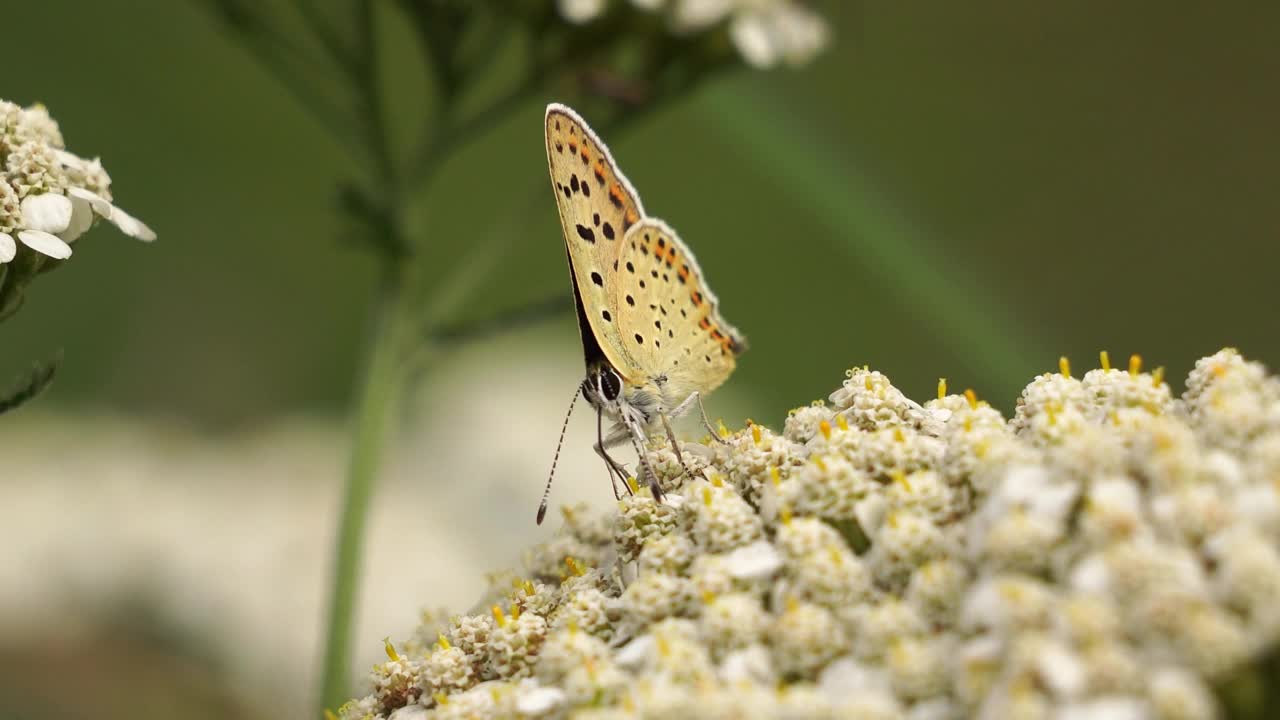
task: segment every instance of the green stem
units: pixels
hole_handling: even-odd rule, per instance
[[[408,287],[412,264],[402,251],[383,253],[367,353],[358,385],[346,482],[336,543],[319,710],[337,707],[351,696],[349,685],[357,597],[369,507],[407,377],[406,357],[417,326],[412,314],[413,296]],[[381,218],[371,230],[388,234],[387,248],[406,248],[407,199],[401,188],[386,127],[375,39],[376,11],[372,0],[365,0],[357,9],[358,34],[364,46],[359,69],[366,104],[365,133],[367,145],[374,157],[374,197],[383,198]]]
[[[405,379],[404,354],[410,323],[401,265],[391,263],[379,290],[365,364],[359,380],[352,429],[352,444],[346,475],[346,482],[336,543],[321,691],[322,708],[335,709],[348,698],[355,610],[368,509],[393,424]]]

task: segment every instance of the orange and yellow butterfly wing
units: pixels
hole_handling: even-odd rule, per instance
[[[626,232],[644,216],[638,195],[618,168],[606,146],[574,111],[562,104],[548,105],[545,117],[545,137],[550,176],[557,203],[573,279],[583,314],[595,341],[609,362],[625,379],[633,380],[639,371],[632,353],[623,341],[616,303],[617,295],[613,282],[618,270],[618,259]]]
[[[705,394],[719,386],[735,370],[736,356],[746,348],[739,332],[725,321],[718,311],[718,301],[707,286],[705,278],[692,253],[671,228],[659,219],[645,218],[632,227],[625,238],[619,257],[620,268],[616,280],[618,298],[614,303],[623,333],[622,342],[628,346],[638,370],[647,378],[665,377],[667,386],[674,397],[681,399],[695,391]]]

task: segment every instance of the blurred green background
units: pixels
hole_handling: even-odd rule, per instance
[[[613,148],[652,212],[673,223],[700,256],[729,317],[753,343],[730,384],[760,421],[779,423],[786,409],[828,393],[848,365],[870,363],[917,397],[929,397],[939,375],[1008,409],[1022,384],[1067,353],[1084,370],[1102,349],[1168,366],[1175,388],[1194,359],[1229,344],[1274,365],[1280,354],[1274,318],[1280,176],[1278,7],[1273,4],[1194,6],[969,3],[950,7],[833,2],[834,46],[803,71],[742,72],[633,127]],[[53,0],[7,7],[11,66],[1,89],[8,100],[48,104],[77,153],[103,155],[121,204],[157,228],[162,241],[152,247],[96,235],[66,268],[41,282],[22,313],[4,328],[2,369],[15,372],[33,357],[63,346],[68,362],[46,405],[114,408],[220,425],[294,411],[338,413],[349,395],[372,264],[343,240],[333,200],[347,160],[341,149],[191,2],[150,1],[89,3]],[[429,200],[430,263],[445,263],[486,236],[504,251],[464,318],[547,297],[567,284],[539,134],[540,97],[451,164]],[[530,341],[574,345],[575,324],[567,313]]]
[[[712,413],[780,425],[787,409],[828,395],[850,365],[870,364],[917,399],[931,398],[939,375],[1009,411],[1022,385],[1067,354],[1081,373],[1107,348],[1119,364],[1133,351],[1167,370],[1176,391],[1194,359],[1231,344],[1274,367],[1280,363],[1275,317],[1280,185],[1280,4],[1189,4],[825,3],[834,44],[808,68],[768,72],[742,71],[642,120],[610,144],[650,212],[672,223],[696,252],[729,318],[752,342]],[[214,439],[290,417],[335,426],[349,403],[374,265],[349,239],[336,207],[337,187],[351,172],[345,151],[193,2],[45,0],[4,6],[6,65],[0,98],[47,104],[75,153],[101,156],[113,177],[116,202],[156,228],[161,240],[147,247],[102,229],[77,245],[76,260],[36,284],[23,311],[0,329],[0,379],[62,347],[67,358],[57,381],[34,409],[2,419],[19,444],[47,434],[45,412],[76,433],[126,420]],[[486,280],[456,311],[462,323],[567,291],[568,280],[540,137],[543,105],[557,97],[538,97],[449,163],[424,205],[425,262],[438,269],[476,257]],[[438,392],[424,414],[444,423],[460,412],[473,436],[493,427],[538,427],[527,454],[505,465],[448,475],[430,451],[401,462],[433,498],[447,486],[475,486],[475,502],[494,501],[490,531],[509,549],[521,545],[502,519],[529,517],[533,500],[500,498],[510,484],[536,499],[560,414],[580,370],[576,324],[565,312],[534,328],[468,348],[462,357],[485,375],[479,390],[460,397]],[[126,676],[104,686],[131,687],[173,646],[199,661],[172,685],[213,717],[242,714],[204,679],[221,671],[200,640],[163,631],[135,607],[92,635]],[[39,708],[53,717],[80,717],[82,709],[44,706],[40,668],[86,656],[74,646],[4,641],[0,658],[12,684],[0,683],[0,707]],[[303,519],[327,536],[309,544],[327,551],[337,487],[307,488],[312,472],[281,460],[275,467],[291,498],[319,496]],[[201,457],[270,456],[262,442],[190,451]],[[165,446],[172,438],[145,434],[100,439],[100,448]],[[340,472],[343,438],[322,430],[327,449],[315,466]],[[182,493],[182,453],[158,474],[175,482],[174,503],[204,503]],[[125,505],[142,517],[159,501],[145,489]],[[454,506],[431,521],[476,532]],[[444,431],[431,424],[411,441],[438,448]],[[448,467],[466,467],[489,450],[471,446]],[[387,47],[391,62],[415,62],[403,41]],[[320,597],[322,581],[314,576],[290,591]],[[393,86],[411,106],[420,85],[407,80]],[[222,469],[188,483],[256,472]],[[421,598],[422,605],[469,596],[469,591]],[[313,440],[277,443],[301,456]],[[23,492],[10,462],[7,494]],[[114,701],[100,697],[94,711],[108,717]],[[400,619],[371,638],[406,631]],[[558,362],[552,376],[527,369]]]

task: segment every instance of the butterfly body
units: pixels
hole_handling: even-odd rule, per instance
[[[693,402],[720,385],[734,369],[737,355],[746,348],[741,336],[723,317],[693,254],[667,223],[646,215],[638,195],[618,167],[605,145],[578,114],[564,105],[551,104],[545,115],[545,135],[549,169],[563,231],[583,343],[587,374],[581,391],[599,414],[615,422],[614,432],[597,442],[597,450],[615,472],[621,467],[604,452],[608,446],[630,439],[638,452],[649,432],[663,426],[671,434],[667,420],[688,410]]]

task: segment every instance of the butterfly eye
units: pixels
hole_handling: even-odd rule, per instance
[[[601,370],[599,375],[600,383],[605,399],[611,401],[617,399],[621,390],[621,380],[617,373],[610,368],[606,368]]]

